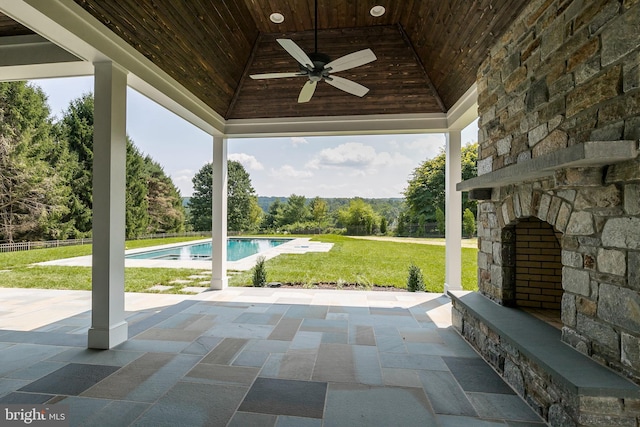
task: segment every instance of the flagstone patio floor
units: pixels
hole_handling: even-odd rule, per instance
[[[0,288],[0,404],[15,403],[68,405],[71,426],[274,426],[281,427],[378,426],[505,427],[542,426],[546,425],[478,355],[451,327],[449,299],[439,294],[333,290],[235,288],[192,295],[125,294],[129,340],[110,350],[87,350],[91,292]]]

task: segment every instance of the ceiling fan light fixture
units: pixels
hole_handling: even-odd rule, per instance
[[[376,5],[370,9],[370,14],[374,17],[379,17],[383,15],[386,11],[385,7],[380,5]]]
[[[299,94],[298,103],[306,103],[310,101],[315,91],[318,82],[323,81],[340,90],[355,96],[362,97],[369,92],[368,88],[348,79],[337,76],[332,73],[353,69],[369,63],[378,59],[371,49],[365,49],[345,55],[333,61],[325,54],[318,51],[318,0],[315,0],[314,38],[315,46],[313,53],[307,54],[297,43],[290,39],[276,38],[277,43],[294,59],[298,62],[299,72],[287,72],[252,74],[248,76],[253,80],[276,79],[294,77],[304,77],[308,79]],[[285,21],[281,14],[274,13],[270,17],[273,23]],[[384,7],[381,12],[384,13]]]
[[[275,12],[269,16],[270,21],[276,24],[280,24],[280,23],[284,22],[284,17],[281,13]]]

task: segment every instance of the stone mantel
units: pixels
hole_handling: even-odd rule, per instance
[[[558,170],[567,168],[584,167],[594,167],[617,163],[638,157],[638,148],[635,140],[618,140],[616,141],[589,141],[578,144],[496,170],[459,183],[455,186],[458,191],[474,191],[479,195],[478,199],[485,199],[481,194],[489,195],[492,188],[551,176]]]

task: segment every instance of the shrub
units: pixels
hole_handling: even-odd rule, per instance
[[[474,237],[476,230],[476,223],[475,216],[471,210],[467,208],[463,214],[463,223],[462,221],[463,231],[464,235],[468,237]]]
[[[265,287],[267,283],[267,274],[265,264],[265,258],[262,256],[258,257],[255,265],[253,269],[252,282],[254,287]]]
[[[438,207],[435,212],[435,214],[437,225],[437,229],[440,234],[444,236],[446,229],[445,224],[446,226],[446,219],[444,211]]]
[[[413,264],[410,264],[409,271],[407,281],[407,289],[411,292],[421,291],[425,291],[426,289],[424,281],[422,272],[420,268]]]
[[[387,232],[387,221],[385,217],[382,217],[380,221],[380,224],[379,228],[380,234],[385,235]]]

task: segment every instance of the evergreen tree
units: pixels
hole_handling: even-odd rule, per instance
[[[299,222],[303,222],[308,220],[310,215],[309,209],[306,203],[306,197],[301,195],[292,194],[284,205],[277,221],[278,226],[290,225]]]
[[[268,207],[268,211],[264,216],[261,227],[264,230],[274,231],[277,227],[277,223],[278,219],[282,214],[283,204],[278,198]]]
[[[446,220],[444,211],[438,207],[436,209],[436,217],[437,229],[439,233],[439,234],[444,235],[446,231]]]
[[[252,215],[252,203],[256,197],[254,188],[252,188],[250,176],[241,163],[234,161],[228,161],[228,182],[227,219],[228,230],[239,232],[251,230],[254,226]]]
[[[48,160],[48,156],[57,151],[53,137],[46,97],[40,89],[28,85],[24,82],[0,83],[0,239],[11,242],[15,240],[38,239],[48,236],[64,239],[64,227],[60,228],[53,227],[55,218],[63,214],[66,208],[62,199],[66,190],[64,184],[56,175]]]
[[[126,216],[125,221],[127,238],[134,238],[142,234],[146,231],[149,222],[148,211],[148,202],[147,197],[148,193],[145,164],[144,159],[131,140],[127,136],[126,141]]]
[[[379,229],[380,233],[384,235],[385,234],[387,233],[387,221],[385,217],[382,217],[380,221],[380,224]]]
[[[69,174],[71,190],[68,202],[69,209],[68,218],[73,221],[76,232],[75,238],[90,235],[92,228],[92,182],[93,160],[93,118],[94,100],[92,94],[87,94],[70,102],[68,109],[63,114],[62,119],[58,125],[58,138],[67,144],[69,152],[73,159],[73,166]]]
[[[197,172],[192,180],[194,190],[193,194],[188,203],[190,216],[189,221],[194,231],[211,231],[212,227],[212,163],[207,163]]]
[[[151,234],[180,232],[184,231],[185,215],[185,211],[180,193],[171,180],[165,173],[161,166],[146,155],[144,160],[146,170],[147,190],[148,223],[146,233]]]
[[[251,184],[250,176],[238,161],[228,161],[227,206],[227,230],[240,232],[249,230],[253,228],[251,209],[252,201],[255,197],[255,191]],[[201,168],[193,178],[194,192],[189,202],[190,221],[195,231],[210,231],[212,226],[212,195],[213,175],[212,164],[208,163]]]
[[[462,224],[463,230],[463,234],[468,237],[473,237],[476,231],[476,222],[474,213],[470,209],[466,208],[463,214],[463,220]]]

